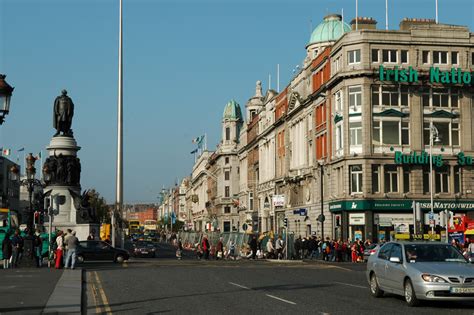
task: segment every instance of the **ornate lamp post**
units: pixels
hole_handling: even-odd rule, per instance
[[[432,121],[430,123],[430,139],[429,146],[430,152],[429,150],[430,160],[430,186],[429,184],[430,190],[430,214],[431,218],[434,218],[434,203],[433,198],[434,194],[433,175],[433,169],[432,148],[434,143],[440,143],[441,141],[438,130],[434,125]],[[431,226],[432,237],[434,237],[434,223],[430,222]]]
[[[2,74],[0,74],[0,126],[4,122],[6,115],[9,113],[10,103],[11,96],[14,89],[14,88],[9,85],[5,80],[6,75]]]
[[[30,152],[26,159],[26,179],[19,179],[19,171],[17,167],[13,166],[11,170],[13,180],[19,180],[21,186],[25,186],[27,188],[29,199],[29,208],[28,219],[27,223],[28,231],[34,231],[33,212],[33,207],[32,198],[35,187],[43,187],[41,181],[35,178],[36,170],[35,166],[36,158]]]

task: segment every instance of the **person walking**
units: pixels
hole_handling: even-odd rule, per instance
[[[40,231],[38,230],[36,230],[34,237],[34,250],[37,266],[38,268],[42,267],[42,240],[40,236]]]
[[[10,261],[12,254],[12,242],[10,238],[10,234],[8,233],[6,233],[5,237],[2,243],[3,264],[3,266],[4,269],[9,269],[10,265]]]
[[[15,231],[11,241],[12,243],[12,267],[15,268],[18,266],[19,259],[21,251],[23,247],[23,240],[21,236],[20,237],[20,232],[17,228]]]
[[[251,258],[255,260],[256,258],[257,250],[258,246],[256,237],[257,236],[253,235],[251,240],[249,241],[249,245],[252,252],[251,254],[252,254]]]
[[[236,246],[234,240],[231,239],[230,241],[229,248],[229,257],[233,260],[235,260],[236,256]]]
[[[270,259],[274,259],[275,257],[275,249],[273,245],[273,238],[269,238],[269,239],[266,244],[267,258]]]
[[[277,255],[277,258],[280,260],[282,258],[283,254],[284,243],[281,236],[278,236],[278,238],[276,242],[275,247]]]
[[[68,249],[66,253],[65,269],[69,268],[74,269],[75,269],[76,259],[76,252],[79,241],[77,237],[76,238],[76,233],[74,230],[69,237],[65,240],[66,245]]]
[[[204,236],[202,240],[202,244],[201,245],[204,256],[204,259],[209,260],[210,246],[209,242],[207,238],[207,236]]]
[[[223,257],[223,239],[224,238],[220,237],[216,248],[216,260],[222,259]]]
[[[64,246],[63,233],[62,231],[58,231],[56,239],[56,256],[55,267],[56,269],[60,269],[62,267],[62,263],[64,250]]]
[[[180,238],[177,242],[177,246],[176,255],[177,259],[180,260],[182,259],[182,255],[183,247],[181,239]]]
[[[95,236],[94,231],[91,231],[88,237],[87,236],[87,240],[95,240]]]

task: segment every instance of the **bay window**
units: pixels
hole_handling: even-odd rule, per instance
[[[350,121],[349,125],[350,133],[350,144],[351,146],[356,145],[362,145],[362,122],[360,121]]]
[[[441,145],[452,146],[459,146],[459,123],[454,121],[434,121],[433,123],[434,127],[438,130],[438,134],[441,142],[437,143]],[[424,125],[423,136],[425,145],[430,145],[430,122],[425,120]]]
[[[360,63],[360,49],[356,49],[358,50],[354,50],[348,51],[348,64],[355,64]]]
[[[355,111],[362,105],[362,90],[361,86],[352,86],[348,88],[349,94],[349,107]]]
[[[421,92],[422,102],[423,107],[459,107],[459,89],[455,88],[426,88]]]
[[[374,120],[373,125],[372,143],[375,145],[409,145],[409,122],[407,121],[401,120]]]
[[[378,105],[387,106],[397,106],[395,107],[404,106],[408,106],[409,98],[409,90],[408,86],[401,85],[397,86],[374,85],[372,88],[372,106],[380,106]]]

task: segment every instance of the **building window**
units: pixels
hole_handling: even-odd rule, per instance
[[[405,193],[409,193],[410,191],[410,169],[406,168],[403,168],[403,192]]]
[[[371,57],[372,62],[377,63],[379,62],[379,50],[377,49],[372,49],[371,52]]]
[[[373,85],[372,88],[372,106],[380,106],[378,105],[387,106],[393,106],[397,107],[402,106],[408,106],[409,98],[409,90],[408,86],[401,85],[399,86],[387,86]]]
[[[225,186],[225,197],[230,197],[230,186]]]
[[[362,165],[351,165],[350,168],[350,180],[351,186],[350,184],[351,191],[350,189],[351,194],[356,193],[362,193],[362,175],[363,177],[362,170]]]
[[[349,87],[349,105],[353,110],[357,110],[358,107],[362,105],[362,90],[361,86],[351,86],[353,87]]]
[[[336,154],[342,154],[343,148],[343,125],[341,121],[337,126],[336,124]]]
[[[226,127],[225,132],[225,140],[228,141],[230,140],[230,128],[228,127]]]
[[[474,65],[474,52],[471,52],[471,64]]]
[[[228,214],[231,213],[231,209],[230,206],[225,206],[224,209],[224,214]]]
[[[230,180],[230,172],[229,171],[225,171],[224,174],[224,179],[226,180]]]
[[[342,112],[343,110],[343,104],[342,93],[343,92],[339,91],[335,93],[335,110],[338,112]]]
[[[435,174],[435,193],[447,193],[450,191],[449,186],[449,168],[448,166],[444,166],[436,169]]]
[[[380,165],[372,165],[372,193],[379,193],[380,191]]]
[[[409,121],[393,120],[385,120],[381,121],[373,121],[373,145],[409,145]]]
[[[459,90],[455,88],[433,88],[431,89],[424,89],[422,92],[422,105],[426,107],[459,107]]]
[[[423,193],[425,194],[429,194],[430,192],[430,171],[429,167],[423,167]]]
[[[407,63],[408,63],[408,51],[406,50],[401,50],[401,62],[402,64]]]
[[[436,64],[448,64],[448,52],[444,51],[433,51],[433,63]]]
[[[399,191],[398,186],[398,175],[397,166],[395,165],[386,165],[384,171],[384,178],[385,192],[388,193],[392,193],[397,192]]]
[[[231,230],[231,222],[227,221],[224,221],[223,224],[223,232],[230,232]]]
[[[385,63],[397,63],[397,50],[384,50],[386,49],[382,50],[382,61]]]
[[[458,65],[458,59],[459,53],[457,52],[451,52],[451,64],[456,65]]]
[[[423,51],[422,54],[422,63],[425,64],[429,64],[430,60],[429,61],[430,57],[429,59],[430,55],[430,52],[428,51]]]
[[[462,189],[461,170],[462,169],[458,166],[454,166],[454,193],[461,193]]]
[[[350,145],[362,145],[362,124],[359,120],[359,122],[351,122],[349,123],[350,133]]]
[[[348,63],[351,64],[355,64],[360,63],[360,49],[356,49],[358,50],[354,50],[348,51]]]
[[[249,192],[249,210],[252,210],[250,211],[254,210],[254,202],[253,193],[251,192]]]
[[[459,123],[455,122],[433,122],[433,125],[437,128],[439,137],[441,142],[437,143],[438,145],[457,146],[459,145]],[[424,144],[429,146],[430,142],[430,123],[425,121],[424,124]]]
[[[229,157],[225,157],[225,164],[229,164]]]

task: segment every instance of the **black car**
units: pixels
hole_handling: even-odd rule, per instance
[[[105,260],[121,263],[124,261],[129,259],[129,253],[125,250],[113,247],[109,244],[105,242],[101,241],[87,240],[89,241],[80,241],[77,250],[77,260],[80,262],[88,261]]]
[[[133,249],[133,255],[136,257],[149,257],[153,258],[156,257],[156,249],[154,244],[150,241],[139,241],[133,244],[134,251]]]

